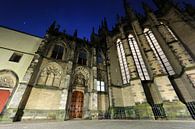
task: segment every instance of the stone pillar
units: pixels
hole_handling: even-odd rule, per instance
[[[93,72],[92,77],[92,81],[91,85],[93,85],[93,87],[91,91],[92,91],[90,95],[92,96],[90,96],[90,100],[91,106],[90,104],[91,110],[90,108],[91,112],[91,118],[94,119],[98,119],[98,101],[97,86],[97,81],[96,83],[97,79],[97,71],[96,56],[96,51],[94,47],[93,50],[93,57],[94,61],[93,62],[93,66],[92,71],[93,69],[92,74]]]
[[[97,102],[98,99],[97,92],[92,92],[91,95],[90,99],[91,98],[90,102],[91,100],[91,110],[90,108],[91,112],[91,118],[94,119],[98,119],[98,103],[97,105],[98,101]]]
[[[68,105],[67,107],[68,102],[67,104],[68,100],[68,91],[70,83],[70,75],[68,74],[64,77],[64,81],[62,83],[64,84],[60,84],[64,86],[62,87],[65,89],[62,90],[61,97],[60,106],[59,110],[64,110],[64,114],[61,114],[65,116],[63,117],[65,121],[67,118],[68,120],[69,115],[68,117],[67,109]]]
[[[63,89],[67,91],[65,93],[64,91],[64,101],[63,101],[65,105],[65,112],[66,110],[65,114],[65,118],[63,119],[68,120],[69,118],[69,109],[70,97],[71,93],[69,89],[71,88],[71,84],[70,86],[72,79],[71,81],[72,69],[73,65],[72,61],[69,61],[67,65],[67,69],[65,83],[64,81],[65,84],[64,85],[65,89]],[[66,103],[65,101],[66,99]],[[67,92],[67,95],[66,93]]]
[[[90,116],[91,118],[90,114],[91,116],[90,111],[90,107],[89,109],[90,104],[89,106],[90,102],[89,104],[90,100],[90,95],[92,95],[88,92],[87,91],[84,95],[84,101],[83,114],[83,118],[86,119],[91,119]]]
[[[112,106],[113,108],[113,96],[111,84],[111,80],[110,65],[110,59],[109,61],[110,56],[109,58],[110,53],[110,49],[108,49],[107,52],[106,62],[107,66],[107,83],[108,81],[107,86],[108,90],[109,104],[109,111]],[[110,38],[111,37],[107,38],[107,43],[108,45],[111,41]]]

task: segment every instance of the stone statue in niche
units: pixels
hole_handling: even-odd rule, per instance
[[[79,74],[75,77],[75,83],[74,81],[75,85],[84,86],[85,86],[85,80],[83,75]]]

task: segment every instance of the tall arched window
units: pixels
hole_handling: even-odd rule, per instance
[[[171,36],[174,40],[178,40],[173,32],[167,25],[162,22],[160,22],[160,24],[165,26],[165,27],[168,31]]]
[[[174,75],[175,73],[166,56],[165,55],[158,42],[151,30],[147,28],[145,28],[144,31],[146,37],[150,45],[150,46],[154,52],[156,57],[157,57],[158,60],[164,72],[165,72],[169,75]]]
[[[136,40],[132,34],[130,34],[128,38],[130,47],[132,52],[133,57],[138,73],[141,80],[150,80],[150,78],[144,62],[139,48]]]
[[[81,50],[79,53],[78,58],[78,62],[77,63],[81,65],[87,65],[87,52],[85,50]]]
[[[130,75],[128,67],[126,58],[125,53],[122,42],[119,38],[117,41],[116,47],[117,45],[118,56],[120,65],[121,71],[123,82],[123,84],[126,84],[130,82]]]
[[[55,59],[62,59],[64,52],[64,47],[62,45],[56,44],[53,49],[51,57]]]

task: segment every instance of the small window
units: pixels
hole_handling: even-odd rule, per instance
[[[14,62],[19,62],[22,56],[22,54],[18,53],[12,53],[14,54],[10,57],[9,61]]]
[[[105,92],[105,83],[102,81],[97,81],[97,91],[101,92]]]

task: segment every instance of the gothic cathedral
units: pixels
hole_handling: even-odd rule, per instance
[[[109,31],[106,19],[104,19],[97,33],[93,30],[89,41],[77,37],[77,31],[72,35],[59,31],[58,25],[54,22],[49,28],[44,38],[38,37],[4,27],[0,27],[0,121],[42,120],[58,120],[81,119],[195,119],[195,17],[195,8],[186,3],[186,9],[181,9],[169,0],[153,0],[160,10],[154,12],[145,2],[143,6],[146,16],[141,16],[134,12],[128,4],[126,0],[124,0],[125,16],[118,16],[116,26]]]

